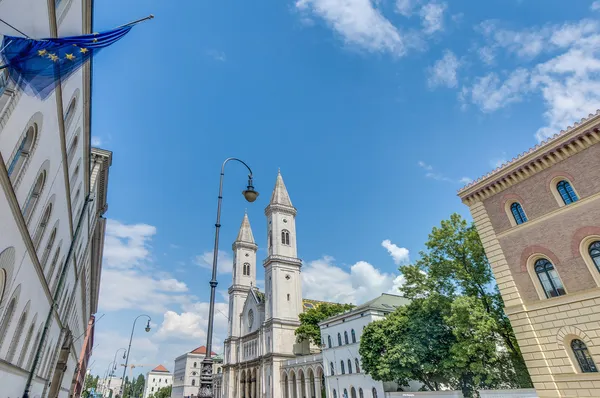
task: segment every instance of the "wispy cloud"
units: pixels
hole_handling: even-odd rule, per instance
[[[225,62],[227,59],[226,55],[223,51],[213,50],[209,50],[207,54],[215,60],[221,62]]]
[[[461,64],[455,54],[449,50],[445,50],[442,58],[436,61],[432,67],[428,71],[429,75],[428,82],[429,87],[445,86],[450,88],[457,87],[458,83],[457,75],[457,71]]]
[[[225,273],[231,273],[233,268],[233,259],[229,252],[219,250],[217,259],[218,269],[218,273],[222,274]],[[213,251],[206,251],[203,253],[195,257],[194,262],[201,267],[208,269],[212,269],[213,255],[214,255]]]
[[[423,30],[425,34],[432,34],[439,31],[443,31],[444,27],[444,13],[447,8],[447,3],[438,3],[432,2],[424,5],[421,9],[420,14],[422,21]]]
[[[91,145],[95,147],[99,147],[102,145],[103,141],[100,137],[96,136],[93,136],[91,140]]]
[[[393,24],[376,8],[371,0],[297,0],[295,4],[297,10],[304,13],[309,13],[319,16],[339,34],[343,39],[347,43],[372,52],[387,52],[398,56],[403,55],[410,46],[407,40]]]
[[[591,4],[590,8],[592,11],[596,11],[600,10],[600,1],[595,1]]]
[[[595,112],[600,106],[600,24],[597,20],[583,19],[581,21],[515,30],[502,28],[497,21],[487,21],[479,25],[478,29],[486,40],[488,47],[495,51],[503,51],[519,59],[521,66],[511,72],[503,73],[493,72],[475,79],[473,83],[462,87],[459,98],[465,103],[473,103],[484,112],[492,112],[523,100],[528,96],[535,94],[542,97],[546,110],[544,114],[546,125],[538,129],[535,135],[540,142],[583,117]],[[546,58],[540,62],[535,59],[542,56]]]
[[[427,178],[433,179],[433,180],[449,182],[454,183],[465,183],[465,181],[471,181],[470,177],[464,177],[457,179],[450,178],[441,173],[436,171],[433,166],[422,161],[418,161],[417,165],[426,171],[425,176]]]

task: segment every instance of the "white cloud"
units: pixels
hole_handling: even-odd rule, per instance
[[[219,274],[231,273],[233,268],[233,259],[229,252],[219,250],[217,259],[218,269]],[[213,251],[205,251],[203,254],[196,256],[194,262],[201,267],[208,269],[212,269],[213,255]]]
[[[407,17],[411,16],[417,3],[420,1],[418,0],[396,0],[395,7],[396,11],[400,14],[406,17]]]
[[[495,52],[493,48],[488,46],[484,46],[480,48],[479,47],[478,53],[479,57],[485,64],[489,65],[493,65],[495,60]]]
[[[385,248],[393,259],[395,264],[399,265],[403,263],[407,263],[409,260],[409,250],[403,247],[399,247],[388,239],[385,240],[380,244]]]
[[[296,8],[303,12],[315,14],[322,18],[343,38],[346,43],[374,52],[387,52],[397,55],[402,55],[406,52],[407,44],[405,39],[394,25],[376,8],[371,0],[297,0],[295,4]]]
[[[463,94],[463,100],[469,100],[480,107],[485,112],[492,112],[515,102],[521,101],[523,94],[529,90],[529,80],[530,75],[528,71],[524,69],[517,69],[509,75],[507,79],[502,82],[495,72],[490,73],[485,76],[477,78],[474,84],[470,88],[464,87]]]
[[[539,141],[544,140],[600,108],[600,28],[600,22],[593,20],[584,19],[577,22],[536,27],[518,31],[499,28],[496,22],[488,21],[478,26],[494,49],[503,49],[510,53],[529,60],[542,55],[547,58],[525,67],[520,67],[502,79],[496,72],[477,78],[474,84],[462,88],[460,97],[462,101],[475,103],[485,112],[491,112],[524,99],[526,95],[540,95],[546,107],[544,114],[545,124],[534,134]]]
[[[425,5],[421,8],[420,15],[422,20],[422,24],[424,33],[428,34],[432,34],[439,31],[443,31],[444,13],[447,7],[447,3],[438,3],[432,2]]]
[[[459,179],[459,183],[464,184],[469,184],[473,182],[473,179],[472,179],[468,177],[463,177]]]
[[[442,58],[436,61],[433,67],[429,68],[429,74],[428,83],[430,87],[442,86],[451,87],[457,87],[458,83],[457,78],[457,70],[460,66],[460,62],[452,51],[446,50]]]
[[[143,273],[137,270],[109,269],[103,269],[99,303],[100,309],[107,311],[113,311],[125,309],[137,309],[154,313],[161,313],[166,311],[170,305],[186,303],[191,300],[186,284],[173,278],[161,279]]]
[[[360,261],[350,267],[349,272],[335,265],[332,257],[326,256],[321,259],[304,264],[302,273],[303,297],[311,299],[342,303],[361,304],[376,297],[382,293],[388,293],[399,294],[398,288],[404,283],[404,277],[398,274],[391,274],[382,272],[370,264],[364,261]]]
[[[591,4],[590,8],[592,11],[596,11],[600,10],[600,1],[595,1]]]
[[[420,167],[426,170],[433,170],[433,167],[431,165],[424,163],[426,162],[420,161],[419,160],[418,164]]]
[[[93,136],[91,140],[91,145],[94,147],[99,147],[101,146],[103,141],[102,140],[100,137],[94,136]]]
[[[129,269],[140,265],[145,262],[150,260],[150,247],[149,242],[156,233],[156,227],[145,224],[124,224],[116,220],[108,219],[107,223],[105,239],[103,265],[109,267],[114,268]]]

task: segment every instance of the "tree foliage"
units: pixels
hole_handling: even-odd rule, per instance
[[[360,350],[365,370],[376,379],[387,381],[396,381],[405,386],[409,380],[418,380],[424,384],[424,389],[435,390],[444,387],[462,390],[465,397],[472,397],[478,388],[525,388],[533,386],[531,381],[509,321],[503,310],[503,303],[495,282],[482,245],[474,225],[468,223],[457,214],[453,214],[449,220],[443,220],[440,227],[434,227],[426,244],[426,250],[420,253],[420,259],[413,264],[399,267],[407,282],[401,289],[405,297],[413,299],[412,303],[399,309],[385,319],[368,325],[363,333]]]
[[[172,386],[168,386],[166,387],[161,388],[153,394],[150,395],[149,398],[171,398]]]
[[[298,342],[308,340],[316,345],[321,345],[321,334],[318,324],[328,318],[352,309],[354,306],[350,304],[322,303],[304,312],[299,315],[299,319],[301,324],[295,331],[296,338]]]

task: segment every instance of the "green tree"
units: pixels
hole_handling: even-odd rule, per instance
[[[147,398],[170,398],[172,390],[172,386],[169,386],[161,388],[153,394],[152,394]]]
[[[368,356],[369,346],[393,352],[407,350],[412,355],[421,345],[416,341],[397,335],[398,343],[381,338],[381,329],[389,331],[395,327],[415,334],[414,339],[423,341],[428,352],[419,352],[415,357],[424,362],[413,369],[408,366],[397,368],[408,360],[401,360],[399,364],[389,365],[389,375],[381,371],[387,365],[377,365],[373,360],[364,366],[366,371],[391,380],[404,381],[411,378],[423,382],[427,389],[435,389],[437,385],[430,380],[463,390],[465,397],[474,396],[476,388],[532,387],[531,381],[509,321],[503,310],[503,303],[482,245],[474,225],[468,223],[457,214],[453,214],[449,220],[442,221],[440,227],[434,227],[426,244],[426,250],[420,253],[420,259],[413,264],[399,267],[407,281],[401,290],[405,297],[414,299],[410,305],[397,311],[400,315],[407,314],[405,318],[390,317],[381,322],[385,325],[368,325],[361,341],[361,349]],[[419,314],[436,314],[429,320],[425,322]],[[417,345],[410,351],[409,343]],[[428,330],[441,331],[432,334]],[[423,373],[423,366],[429,372]],[[385,361],[397,359],[392,357]]]
[[[90,395],[89,394],[90,389],[95,388],[93,389],[97,390],[98,380],[99,380],[99,376],[95,376],[95,377],[90,374],[86,374],[84,381],[84,385],[82,393],[82,397],[86,398]]]
[[[377,380],[396,382],[402,386],[406,386],[410,380],[417,380],[423,383],[426,390],[437,391],[445,387],[458,385],[451,371],[451,363],[447,360],[450,356],[450,350],[455,340],[454,336],[443,320],[442,302],[434,302],[434,298],[414,300],[410,305],[401,307],[382,320],[370,323],[363,331],[361,338],[359,352],[361,356],[363,369]]]
[[[322,303],[300,314],[299,319],[301,324],[295,331],[297,342],[308,340],[316,345],[321,345],[321,334],[318,324],[328,318],[349,310],[353,308],[353,305],[349,304]]]

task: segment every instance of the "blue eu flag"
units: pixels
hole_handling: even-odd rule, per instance
[[[100,33],[60,38],[49,38],[37,40],[11,36],[4,36],[2,46],[3,50],[1,54],[4,64],[8,68],[10,77],[21,89],[42,99],[46,99],[52,92],[58,79],[65,79],[80,68],[83,64],[101,49],[114,43],[128,33],[132,26],[126,26]]]

